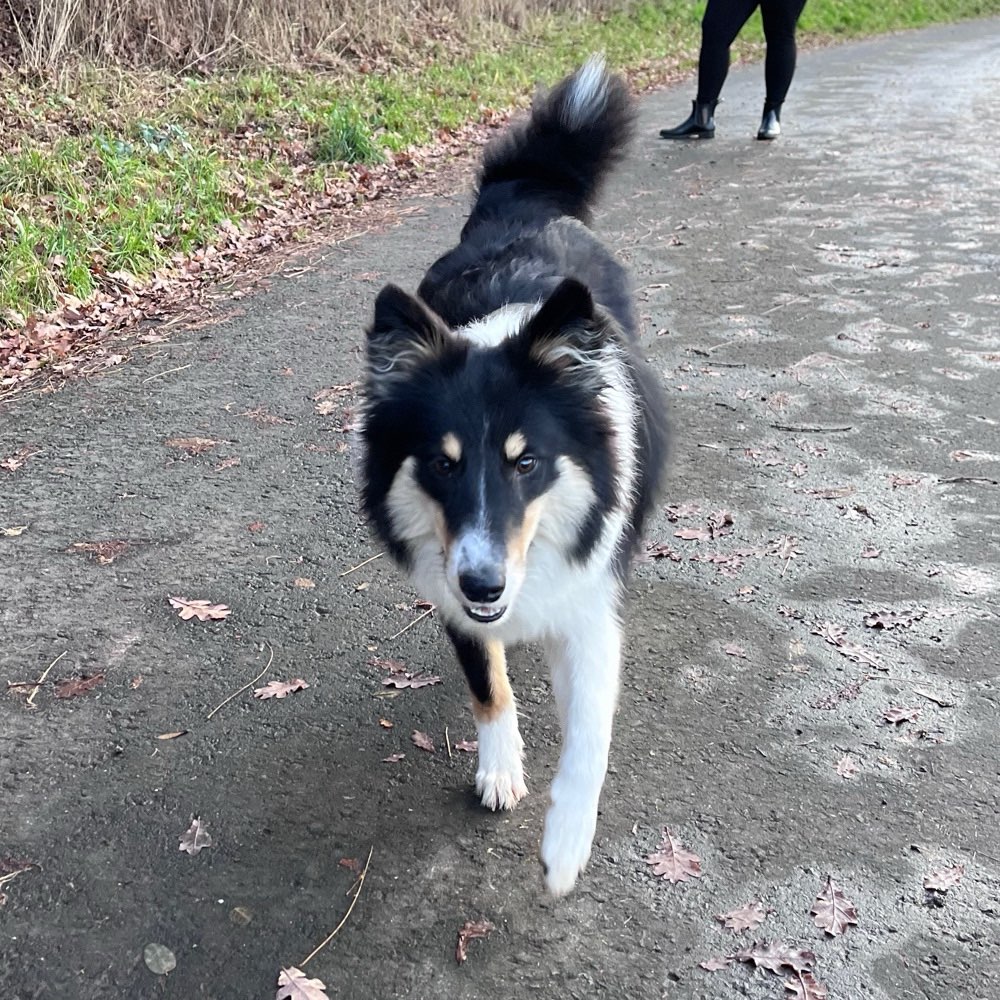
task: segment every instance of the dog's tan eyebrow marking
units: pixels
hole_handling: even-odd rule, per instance
[[[527,446],[527,441],[524,435],[519,431],[517,431],[508,436],[504,444],[504,454],[508,461],[513,462],[517,460],[524,452]]]
[[[462,453],[462,448],[461,443],[454,433],[448,432],[443,437],[441,443],[441,451],[447,458],[454,462],[460,461]]]

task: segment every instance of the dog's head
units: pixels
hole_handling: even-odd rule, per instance
[[[441,581],[470,620],[488,626],[507,615],[524,581],[533,542],[543,537],[569,560],[586,561],[601,536],[604,514],[614,506],[621,483],[613,438],[622,432],[605,392],[619,362],[611,320],[596,307],[585,285],[566,279],[512,334],[493,347],[478,347],[454,332],[420,300],[390,284],[378,295],[373,323],[368,332],[368,374],[361,435],[364,448],[364,504],[369,517],[394,556],[405,565],[412,564],[418,550],[433,546]]]

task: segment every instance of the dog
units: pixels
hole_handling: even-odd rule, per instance
[[[608,760],[622,646],[620,614],[627,571],[660,486],[666,447],[663,398],[657,380],[639,352],[637,322],[628,272],[587,227],[598,191],[632,135],[635,109],[626,84],[596,55],[547,93],[535,97],[530,116],[509,128],[485,149],[475,199],[457,246],[431,265],[414,296],[389,283],[378,293],[367,337],[367,370],[360,416],[362,499],[365,514],[386,548],[438,610],[468,682],[478,733],[477,793],[489,809],[512,809],[527,792],[516,706],[506,669],[505,648],[512,643],[540,640],[546,653],[564,741],[540,846],[547,887],[554,896],[569,892],[589,859]]]

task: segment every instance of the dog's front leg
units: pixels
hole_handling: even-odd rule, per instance
[[[472,696],[472,707],[478,730],[478,761],[476,788],[484,805],[491,809],[512,809],[527,793],[523,769],[523,743],[518,727],[516,706],[506,669],[505,649],[496,639],[481,642],[448,627],[447,631],[467,678]]]
[[[552,684],[563,730],[563,745],[559,766],[551,787],[551,804],[546,816],[541,853],[548,889],[556,896],[568,893],[588,861],[596,826],[599,799],[606,772],[617,695],[621,647],[620,626],[611,600],[596,614],[591,606],[587,619],[575,630],[545,643],[552,673]]]

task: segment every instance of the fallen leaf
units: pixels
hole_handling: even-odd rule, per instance
[[[920,707],[891,707],[883,713],[883,717],[886,722],[892,725],[899,724],[906,721],[916,722],[922,713]]]
[[[185,438],[176,438],[168,439],[165,443],[166,446],[185,451],[190,455],[198,455],[210,450],[222,442],[216,440],[200,437],[189,437]]]
[[[776,973],[784,966],[798,973],[808,970],[815,964],[815,953],[805,949],[795,949],[777,940],[755,942],[747,948],[735,953],[730,957],[735,961],[752,962],[756,968],[764,968]]]
[[[387,670],[393,675],[406,673],[406,665],[404,661],[398,659],[378,657],[372,657],[367,661],[367,665],[381,671]]]
[[[478,740],[460,740],[453,744],[455,750],[462,752],[473,753],[478,753]]]
[[[206,600],[193,600],[175,597],[169,597],[169,604],[179,611],[179,616],[186,621],[196,617],[199,621],[222,620],[231,615],[231,609],[223,604],[212,604]]]
[[[666,516],[669,521],[674,522],[680,519],[698,515],[701,511],[699,505],[691,503],[675,504],[667,505],[665,509]]]
[[[27,529],[28,525],[18,525],[20,526],[15,526],[0,528],[0,535],[8,537],[15,537],[19,536]]]
[[[176,968],[176,958],[173,952],[163,944],[151,943],[146,945],[143,951],[143,960],[148,969],[156,975],[165,975]]]
[[[925,889],[943,893],[958,885],[965,871],[965,865],[959,864],[937,870],[925,877],[923,884]]]
[[[54,686],[54,694],[56,698],[65,699],[77,697],[90,691],[105,681],[105,673],[99,673],[86,677],[74,678],[58,681]]]
[[[100,565],[110,565],[128,549],[128,543],[121,540],[108,540],[99,542],[80,542],[74,543],[66,551],[72,553],[87,554]]]
[[[662,543],[648,542],[643,555],[648,559],[658,559],[665,558],[675,562],[681,562],[684,557],[667,543]]]
[[[881,550],[871,544],[867,544],[861,551],[861,558],[871,559],[878,558],[881,554]]]
[[[362,864],[358,859],[342,857],[338,862],[338,866],[345,868],[357,874],[362,870]]]
[[[205,826],[197,816],[192,821],[190,826],[180,840],[179,849],[186,852],[192,856],[197,855],[201,850],[212,846],[212,839]]]
[[[411,733],[411,740],[418,748],[431,753],[435,752],[434,742],[426,733],[416,730]]]
[[[836,767],[836,771],[838,775],[846,779],[852,778],[861,770],[853,759],[848,755],[843,755],[837,763]]]
[[[415,674],[407,673],[403,675],[395,674],[383,679],[383,686],[399,688],[410,688],[417,689],[422,687],[441,683],[441,677],[435,675]]]
[[[727,967],[731,964],[731,959],[723,957],[712,957],[700,963],[698,967],[710,972],[718,971]]]
[[[486,938],[495,928],[490,921],[484,919],[477,921],[466,921],[458,933],[456,949],[456,961],[460,964],[466,961],[467,957],[468,940]]]
[[[663,828],[662,840],[656,851],[647,856],[646,863],[652,866],[654,875],[668,880],[673,884],[701,877],[701,860],[693,853],[687,850],[668,828]]]
[[[308,979],[306,974],[295,967],[281,969],[278,981],[278,989],[274,1000],[329,1000],[325,985],[320,979]]]
[[[253,533],[257,533],[263,530],[266,526],[265,522],[259,520],[255,520],[247,525],[247,530]]]
[[[716,919],[720,921],[726,929],[737,932],[756,930],[767,916],[767,911],[759,899],[724,914],[716,915]]]
[[[385,758],[383,758],[383,762],[391,763],[395,763],[405,758],[405,754],[401,752],[397,752],[390,755]]]
[[[674,532],[674,536],[686,540],[710,540],[712,536],[708,528],[684,528]]]
[[[833,882],[831,877],[827,876],[826,881],[815,901],[810,913],[816,926],[831,936],[837,936],[843,933],[849,925],[858,923],[857,912],[854,906]]]
[[[924,617],[925,612],[919,611],[898,613],[887,611],[872,611],[864,619],[865,625],[871,628],[883,629],[887,631],[896,628],[909,627]]]
[[[893,473],[888,475],[889,481],[893,489],[905,486],[909,486],[916,485],[922,482],[922,477],[916,476],[909,476],[901,474],[897,474]]]
[[[175,731],[158,735],[155,739],[163,741],[175,739],[187,734],[188,731]]]
[[[253,697],[263,700],[274,698],[282,699],[293,693],[311,686],[300,677],[288,682],[273,680],[262,687],[254,689]]]
[[[233,456],[221,460],[214,468],[215,471],[220,471],[237,466],[241,465],[241,458],[238,456]]]
[[[307,589],[315,588],[316,584],[312,579],[302,577],[298,577],[293,580],[293,586],[298,588]]]
[[[807,971],[797,973],[797,980],[784,980],[784,986],[792,995],[790,1000],[827,1000],[829,995],[827,989],[817,981],[812,973]]]
[[[378,722],[381,727],[387,729],[392,729],[394,725],[391,721],[385,718],[379,718]]]
[[[135,675],[130,683],[130,688],[134,690],[138,689],[141,686],[143,679],[141,675]]]
[[[733,642],[731,642],[726,644],[723,648],[724,654],[740,658],[747,658],[746,649]]]

